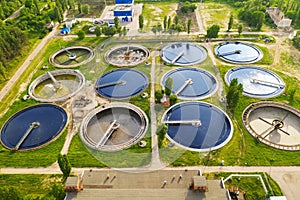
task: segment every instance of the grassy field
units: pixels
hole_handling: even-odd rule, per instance
[[[62,175],[48,175],[22,174],[14,174],[10,175],[6,174],[0,174],[0,188],[7,187],[14,187],[18,189],[25,197],[25,199],[46,199],[47,196],[51,189],[52,185],[56,183],[57,184],[62,185]]]
[[[178,3],[162,2],[151,2],[151,4],[145,3],[143,6],[143,11],[142,11],[144,19],[144,26],[146,26],[142,29],[146,32],[151,31],[151,28],[155,25],[159,24],[163,25],[163,21],[165,16],[170,16],[172,20],[176,14],[177,4]]]
[[[262,183],[258,177],[251,177],[235,176],[225,182],[225,187],[230,190],[231,189],[235,188],[235,187],[244,192],[245,196],[245,198],[251,200],[264,199],[266,196],[266,194],[263,188]],[[266,186],[266,188],[268,192],[267,196],[280,196],[283,195],[278,185],[268,174],[264,173],[227,173],[222,172],[218,173],[204,173],[205,176],[209,179],[217,179],[224,178],[224,179],[228,177],[232,174],[250,175],[260,175],[262,178]]]
[[[229,18],[231,14],[234,16],[234,25],[231,31],[236,31],[238,22],[240,21],[237,19],[237,14],[238,14],[237,10],[233,8],[226,4],[212,3],[201,3],[203,4],[198,4],[198,10],[200,13],[203,23],[205,29],[208,29],[210,26],[215,25],[219,25],[220,27],[220,31],[227,31],[228,26]]]

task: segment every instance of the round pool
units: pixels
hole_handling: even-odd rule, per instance
[[[206,50],[202,47],[191,43],[185,43],[181,42],[179,43],[175,43],[165,46],[161,51],[161,57],[166,63],[174,65],[186,66],[190,65],[194,65],[202,62],[206,59],[207,55],[207,54]]]
[[[112,48],[107,51],[104,57],[107,62],[112,65],[119,67],[132,67],[142,63],[146,61],[149,57],[150,53],[148,49],[140,45],[133,44],[130,44],[126,45],[120,45]]]
[[[237,78],[239,83],[243,84],[243,94],[250,97],[259,98],[269,98],[274,97],[279,95],[283,92],[285,88],[285,84],[281,78],[276,74],[272,71],[257,67],[251,66],[245,66],[241,67],[237,67],[230,70],[226,73],[225,78],[227,85],[230,85],[230,83],[233,79]]]
[[[232,123],[230,119],[225,112],[214,106],[210,104],[202,102],[184,102],[176,104],[168,109],[164,114],[162,118],[162,123],[165,123],[168,127],[167,136],[169,140],[182,147],[192,151],[204,152],[217,149],[222,147],[227,144],[230,140],[232,136],[233,132],[233,128]]]
[[[61,68],[70,68],[77,67],[81,65],[83,65],[91,61],[94,57],[94,52],[91,48],[83,46],[73,46],[69,47],[64,47],[56,52],[52,55],[50,56],[49,61],[50,63],[56,67]]]
[[[84,144],[88,147],[96,150],[107,151],[116,151],[124,149],[136,144],[139,140],[143,138],[148,128],[148,119],[146,114],[139,108],[131,104],[127,103],[115,102],[111,102],[113,103],[103,105],[97,108],[88,114],[84,119],[81,126],[80,131],[80,137]]]
[[[23,109],[11,117],[4,125],[1,130],[1,142],[4,147],[11,150],[26,150],[35,149],[43,146],[50,143],[57,138],[64,129],[68,121],[68,116],[65,110],[58,106],[51,104],[41,104],[33,106]]]
[[[85,79],[82,73],[77,70],[62,69],[60,70],[50,71],[39,77],[33,81],[30,85],[28,90],[30,97],[38,101],[45,102],[51,102],[64,101],[78,93],[84,85]]]
[[[276,102],[266,101],[260,101],[262,102],[253,103],[248,106],[244,111],[242,117],[243,123],[248,132],[255,138],[259,141],[271,147],[283,150],[290,151],[300,151],[300,111],[288,105]]]
[[[216,56],[223,60],[227,62],[241,64],[245,64],[254,63],[262,59],[263,55],[262,51],[258,48],[253,45],[247,44],[248,43],[236,42],[226,42],[220,44],[215,48],[215,52]]]
[[[206,71],[201,69],[191,68],[177,68],[179,69],[172,70],[168,72],[162,77],[161,82],[162,87],[165,88],[166,80],[169,78],[173,79],[173,84],[172,93],[177,95],[178,99],[185,100],[197,100],[206,98],[211,96],[217,91],[218,85],[216,78],[210,73]]]
[[[95,87],[98,94],[106,98],[111,99],[124,99],[132,97],[137,95],[144,91],[148,86],[148,79],[146,75],[139,71],[131,69],[123,68],[122,69],[118,69],[116,70],[110,71],[101,76],[96,82]]]

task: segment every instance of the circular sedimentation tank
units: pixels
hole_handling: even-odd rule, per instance
[[[248,64],[257,62],[262,59],[263,55],[262,51],[258,48],[253,45],[245,43],[239,42],[224,42],[226,43],[222,43],[215,47],[215,55],[221,59],[227,62],[238,64]]]
[[[179,69],[172,70],[168,72],[162,77],[161,82],[162,87],[165,88],[166,86],[166,81],[169,77],[173,80],[173,84],[172,93],[177,95],[178,99],[185,100],[197,100],[206,98],[211,96],[217,91],[218,85],[216,78],[210,73],[206,71],[201,69],[191,68],[177,68]]]
[[[97,93],[101,96],[110,99],[124,99],[132,97],[137,95],[143,92],[148,86],[149,82],[147,76],[141,72],[136,70],[125,68],[121,68],[123,69],[119,69],[111,71],[110,71],[104,74],[96,81],[95,88]]]
[[[51,71],[47,72],[36,79],[30,84],[28,91],[31,98],[43,102],[53,102],[64,101],[78,93],[84,85],[85,79],[82,73],[77,70],[61,69],[63,70],[59,70]]]
[[[148,128],[148,119],[146,114],[139,108],[131,104],[127,103],[122,103],[112,102],[112,103],[103,105],[97,108],[88,114],[84,119],[81,125],[80,132],[80,137],[84,144],[89,148],[99,151],[116,151],[124,149],[129,147],[135,144],[141,140],[144,136]]]
[[[146,61],[149,57],[150,53],[148,49],[143,46],[134,44],[128,44],[126,45],[120,45],[112,48],[107,51],[104,57],[107,62],[112,65],[119,67],[133,67]]]
[[[184,102],[176,104],[168,109],[164,114],[162,118],[162,123],[165,123],[168,127],[167,134],[167,138],[172,142],[184,148],[192,151],[205,152],[223,147],[225,145],[229,142],[232,136],[233,132],[233,128],[232,123],[230,119],[225,112],[214,106],[210,104],[202,102]]]
[[[58,106],[51,104],[41,104],[33,106],[24,109],[20,111],[8,119],[4,125],[1,130],[1,142],[4,147],[8,149],[17,151],[28,150],[39,148],[48,144],[56,139],[62,132],[67,124],[68,120],[68,116],[65,110]]]
[[[176,43],[170,44],[164,47],[161,51],[161,57],[164,61],[165,62],[169,64],[176,65],[185,66],[198,64],[202,62],[207,58],[207,54],[206,50],[202,47],[191,43],[187,43],[179,42],[181,43]]]
[[[300,111],[290,106],[276,102],[266,101],[260,101],[262,102],[253,103],[248,106],[244,111],[242,117],[243,123],[248,132],[255,138],[259,141],[271,147],[283,150],[290,151],[300,151]]]
[[[56,52],[52,55],[50,56],[49,61],[50,63],[56,67],[61,68],[72,68],[80,66],[85,64],[91,61],[94,57],[94,52],[91,48],[83,46],[72,46],[70,47],[64,47]]]
[[[231,69],[226,73],[225,78],[227,85],[230,85],[230,82],[234,79],[238,79],[239,83],[243,84],[243,94],[250,97],[259,98],[271,98],[280,95],[285,89],[285,84],[283,80],[279,76],[273,72],[269,70],[253,66],[241,66],[243,67],[238,67]]]

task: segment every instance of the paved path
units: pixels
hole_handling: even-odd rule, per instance
[[[206,32],[204,28],[202,19],[200,13],[199,9],[201,9],[201,7],[199,7],[195,12],[198,25],[199,29],[199,33],[201,34],[205,34]]]
[[[151,133],[152,153],[152,157],[151,161],[150,166],[149,168],[154,170],[155,169],[159,169],[163,167],[164,166],[161,162],[159,157],[158,140],[156,132],[157,128],[157,123],[155,107],[155,69],[156,63],[155,58],[160,55],[158,51],[153,51],[152,54],[151,74],[151,86],[150,103],[151,123]]]

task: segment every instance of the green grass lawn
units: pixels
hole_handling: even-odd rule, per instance
[[[230,190],[231,189],[235,187],[237,187],[239,190],[244,192],[245,198],[246,199],[256,200],[259,199],[264,199],[266,196],[261,180],[257,177],[254,176],[252,177],[235,176],[225,182],[225,187]],[[229,173],[222,172],[218,173],[204,173],[204,177],[205,176],[209,179],[217,179],[224,178],[224,179],[228,177],[232,174],[250,175],[260,175],[262,178],[268,192],[267,196],[279,196],[283,195],[277,183],[266,173]]]
[[[63,186],[62,181],[62,175],[48,175],[28,174],[0,174],[0,189],[6,187],[14,187],[18,189],[25,197],[25,199],[45,199],[50,191],[53,184],[58,184],[62,186]]]

